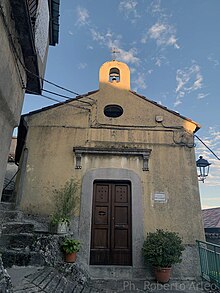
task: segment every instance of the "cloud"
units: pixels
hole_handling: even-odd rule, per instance
[[[182,104],[182,102],[178,97],[174,103],[174,107],[176,107],[181,104]]]
[[[140,18],[140,16],[137,11],[136,7],[138,4],[138,2],[134,0],[122,0],[124,1],[120,1],[119,6],[119,11],[123,13],[125,15],[126,19],[130,19],[133,24],[137,18]]]
[[[169,62],[165,56],[163,55],[159,55],[157,56],[152,58],[152,61],[153,59],[155,65],[158,67],[159,67],[163,64],[168,64]]]
[[[219,60],[216,59],[213,54],[210,54],[207,58],[210,63],[212,63],[214,67],[218,66],[219,64]]]
[[[199,93],[197,97],[197,99],[203,99],[207,96],[211,94],[207,93],[207,94],[204,93]]]
[[[75,34],[70,30],[69,29],[68,34],[72,36],[73,35]]]
[[[156,23],[156,24],[151,27],[148,31],[150,37],[159,41],[160,41],[161,35],[165,33],[166,32],[166,28],[165,24]]]
[[[177,49],[181,48],[180,47],[177,42],[176,34],[176,30],[174,26],[164,22],[158,21],[152,26],[151,26],[143,36],[141,40],[142,43],[146,43],[149,39],[151,39],[155,40],[157,45],[160,46],[172,46]]]
[[[145,89],[147,88],[146,79],[144,73],[138,73],[135,79],[135,76],[133,82],[135,86],[134,89],[136,92],[139,89]]]
[[[118,57],[117,59],[121,60],[123,62],[133,64],[138,64],[140,60],[139,59],[139,58],[135,56],[137,53],[136,49],[134,48],[129,49],[131,50],[126,51],[121,48],[118,48],[119,52]]]
[[[150,11],[151,16],[156,17],[158,17],[160,19],[167,19],[168,16],[167,15],[165,12],[165,11],[161,6],[161,0],[153,0],[150,5],[148,10]]]
[[[186,67],[183,69],[178,69],[176,73],[176,83],[177,81],[176,92],[177,96],[174,105],[175,107],[180,104],[182,103],[182,99],[185,95],[202,88],[203,84],[202,85],[203,79],[199,65],[194,62],[193,63],[190,67]]]
[[[88,44],[87,49],[92,50],[94,49],[93,46],[89,45]]]
[[[131,48],[128,50],[124,50],[121,46],[120,42],[121,40],[121,35],[114,36],[114,34],[110,31],[105,32],[107,33],[101,33],[93,28],[90,29],[90,30],[92,37],[92,39],[100,44],[100,45],[105,46],[111,51],[114,47],[114,49],[117,53],[116,52],[117,59],[123,62],[138,65],[140,61],[140,60],[137,56],[137,50],[135,47]],[[112,57],[115,58],[115,57],[116,56]]]
[[[83,26],[88,24],[89,16],[88,10],[86,8],[78,7],[77,8],[77,20],[76,24],[80,26]]]
[[[92,37],[93,40],[98,42],[99,43],[104,44],[106,37],[107,36],[103,35],[93,28],[90,29],[90,30]]]
[[[78,67],[80,69],[85,69],[87,67],[87,63],[80,63]]]
[[[170,46],[176,48],[176,49],[180,49],[180,45],[178,44],[178,40],[176,36],[176,29],[174,25],[170,23],[171,14],[169,16],[161,6],[161,2],[160,0],[156,0],[151,2],[151,4],[148,9],[151,16],[151,17],[156,18],[155,22],[151,27],[146,30],[142,37],[141,42],[145,44],[146,43],[151,40],[154,40],[159,47],[166,47]]]

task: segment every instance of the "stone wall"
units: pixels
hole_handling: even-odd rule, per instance
[[[0,255],[0,292],[3,293],[12,293],[13,291],[12,286],[11,279],[9,275],[3,265],[2,260]]]
[[[1,42],[0,51],[0,126],[0,138],[1,136],[0,145],[0,193],[1,193],[3,185],[9,151],[13,130],[18,125],[20,118],[24,95],[23,83],[26,84],[26,75],[24,69],[19,62],[18,57],[22,62],[23,60],[20,44],[18,42],[18,37],[14,22],[12,18],[11,8],[10,4],[11,2],[7,0],[2,0],[0,6],[0,44]]]

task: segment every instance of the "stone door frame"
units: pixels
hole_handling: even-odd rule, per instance
[[[90,252],[91,234],[92,205],[93,193],[93,185],[95,180],[116,180],[129,181],[131,184],[132,204],[132,252],[133,250],[132,259],[132,268],[143,268],[142,257],[142,247],[144,239],[143,222],[143,204],[142,185],[140,177],[132,170],[116,168],[100,168],[98,169],[92,169],[86,172],[83,178],[82,182],[81,205],[80,209],[79,228],[79,237],[82,242],[82,248],[79,255],[80,261],[84,265],[89,269]]]

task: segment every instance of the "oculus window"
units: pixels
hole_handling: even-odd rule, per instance
[[[117,105],[107,105],[106,107],[105,105],[104,112],[105,116],[109,117],[114,118],[120,117],[123,113],[123,108],[121,106]]]

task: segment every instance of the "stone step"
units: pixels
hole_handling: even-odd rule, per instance
[[[2,226],[2,234],[12,234],[29,233],[33,233],[34,229],[34,224],[30,223],[18,222],[9,222],[7,223],[3,223]]]
[[[15,208],[15,203],[4,202],[0,202],[0,210],[14,210]]]
[[[14,194],[13,193],[13,189],[12,191],[10,190],[5,190],[3,194],[2,192],[2,196],[1,198],[3,202],[7,202],[10,203],[14,202],[15,198]]]
[[[16,210],[1,210],[0,213],[0,222],[8,222],[17,221],[21,221],[23,217],[23,215],[22,211]]]
[[[5,268],[9,268],[13,266],[13,265],[22,266],[27,266],[32,265],[41,266],[45,265],[45,262],[43,258],[40,253],[30,251],[26,251],[23,249],[6,249],[1,251],[0,251],[2,255],[2,260]]]
[[[0,247],[8,249],[19,248],[31,248],[36,237],[31,233],[21,233],[19,234],[2,234],[0,238]]]

